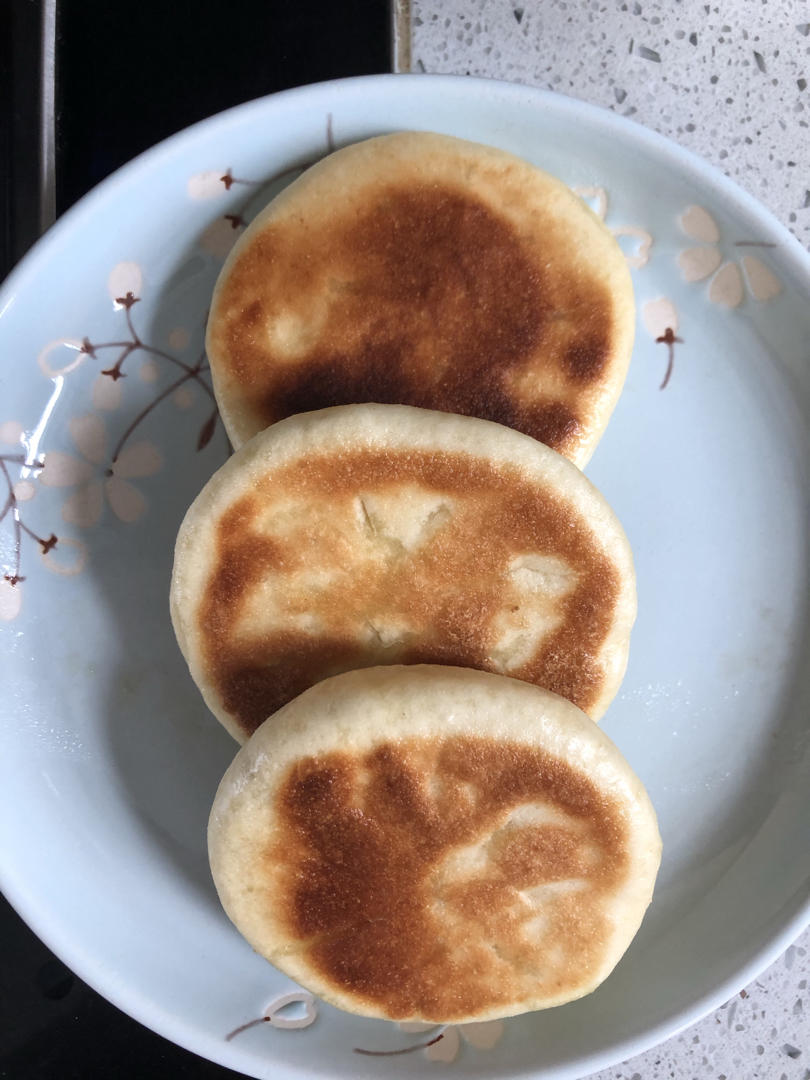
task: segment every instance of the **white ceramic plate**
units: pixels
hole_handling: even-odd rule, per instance
[[[38,934],[81,976],[132,1016],[195,1052],[256,1077],[434,1076],[431,1053],[460,1075],[574,1078],[646,1048],[724,1000],[776,956],[807,921],[810,891],[807,618],[810,261],[796,242],[757,204],[703,163],[629,122],[564,98],[517,86],[461,78],[384,76],[309,87],[238,108],[171,139],[110,178],[58,223],[9,279],[0,298],[1,367],[0,604],[5,711],[0,758],[0,846],[3,889]],[[206,868],[205,827],[210,800],[236,747],[203,707],[173,640],[166,600],[175,532],[188,503],[227,453],[200,358],[210,290],[227,247],[290,167],[319,157],[330,145],[408,127],[447,132],[507,148],[549,169],[583,192],[617,234],[633,266],[639,313],[637,344],[626,389],[588,472],[619,513],[636,552],[640,606],[626,682],[603,724],[648,786],[659,813],[665,854],[654,903],[627,957],[597,994],[563,1008],[447,1035],[430,1050],[389,1058],[359,1057],[352,1048],[393,1049],[427,1039],[382,1022],[360,1020],[306,1000],[226,1041],[225,1035],[296,987],[251,952],[221,912]]]

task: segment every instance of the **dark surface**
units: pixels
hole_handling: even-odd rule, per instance
[[[178,0],[121,5],[97,0],[62,0],[59,6],[57,57],[61,60],[58,88],[57,137],[59,164],[57,171],[57,206],[60,211],[122,163],[172,133],[228,107],[279,89],[332,78],[390,70],[389,0],[273,0],[213,2]]]
[[[75,977],[27,928],[6,902],[0,898],[0,930],[4,955],[0,975],[0,1077],[16,1080],[142,1080],[146,1078],[198,1078],[202,1080],[224,1080],[242,1075],[211,1063],[185,1051],[134,1022]]]
[[[38,179],[39,167],[38,117],[39,113],[38,87],[40,70],[40,12],[37,4],[14,0],[10,3],[0,1],[0,280],[37,236],[39,221]]]
[[[348,76],[390,71],[390,0],[168,0],[118,4],[95,0],[56,0],[56,207],[59,214],[111,172],[143,150],[195,122],[237,104],[289,87]],[[37,237],[38,214],[41,0],[0,0],[0,279]]]
[[[332,78],[390,71],[389,0],[314,0],[275,0],[186,3],[181,0],[112,5],[106,0],[63,0],[57,8],[57,209],[59,213],[122,163],[175,131],[223,109],[279,89]],[[5,902],[0,901],[0,1077],[12,1080],[143,1080],[147,1078],[224,1078],[238,1075],[183,1051],[128,1018],[76,978],[38,940]],[[38,5],[30,0],[0,2],[0,277],[36,237],[37,112],[39,68]]]

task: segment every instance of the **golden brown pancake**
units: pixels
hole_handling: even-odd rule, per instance
[[[235,448],[277,420],[299,412],[358,402],[398,403],[481,417],[513,427],[550,445],[581,466],[588,460],[606,425],[624,382],[634,334],[634,304],[629,270],[614,237],[582,201],[557,179],[504,151],[441,135],[412,132],[373,138],[337,151],[311,168],[273,200],[242,235],[220,274],[210,313],[206,345],[221,413]]]
[[[634,937],[652,895],[661,847],[654,811],[642,786],[615,746],[581,711],[555,695],[511,678],[449,667],[378,667],[336,676],[305,692],[262,725],[237,755],[219,787],[209,822],[209,855],[216,887],[228,916],[257,951],[319,997],[351,1012],[388,1019],[439,1023],[480,1021],[561,1004],[591,992],[609,974]]]
[[[171,594],[172,617],[180,645],[209,707],[238,740],[245,740],[264,719],[313,683],[342,671],[381,664],[442,663],[508,674],[558,692],[597,720],[614,696],[624,672],[636,603],[632,558],[625,535],[603,497],[572,463],[546,446],[511,429],[479,419],[400,406],[356,404],[288,418],[252,439],[214,475],[188,511],[177,538]]]

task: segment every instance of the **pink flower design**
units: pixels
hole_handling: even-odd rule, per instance
[[[156,447],[148,442],[141,442],[125,447],[113,462],[109,463],[106,425],[102,418],[93,414],[72,418],[68,427],[81,458],[59,451],[51,451],[46,454],[39,481],[46,486],[76,488],[62,506],[62,516],[65,521],[83,528],[93,527],[100,521],[105,497],[113,512],[121,521],[130,523],[139,519],[146,509],[146,499],[129,480],[154,475],[162,466],[162,459]]]
[[[8,577],[0,577],[0,622],[9,622],[16,618],[21,609],[22,599],[22,589],[20,583],[12,583]]]
[[[632,245],[629,249],[621,248],[629,266],[635,269],[643,268],[648,264],[654,237],[645,229],[635,225],[621,225],[608,227],[619,243],[621,237],[631,238]],[[577,186],[572,189],[593,211],[600,220],[607,225],[608,196],[606,189],[599,186]]]
[[[674,363],[675,345],[684,343],[682,338],[678,337],[679,320],[677,310],[674,304],[670,299],[662,297],[644,303],[641,311],[643,323],[657,344],[663,344],[667,345],[668,361],[665,373],[659,389],[664,390],[669,383],[673,371]]]
[[[689,205],[678,219],[679,226],[686,236],[700,245],[682,250],[676,259],[683,279],[688,282],[700,282],[709,279],[708,299],[712,302],[730,309],[738,307],[744,300],[746,283],[750,294],[757,301],[766,302],[775,298],[782,290],[782,284],[773,272],[755,255],[741,253],[738,266],[736,251],[734,258],[725,259],[720,229],[715,219],[703,206]],[[734,248],[753,247],[769,248],[775,245],[754,240],[738,240],[734,242]]]
[[[286,1030],[298,1030],[308,1027],[316,1021],[318,1014],[318,1006],[314,997],[306,991],[296,990],[276,996],[266,1007],[262,1015],[239,1025],[225,1036],[226,1041],[230,1041],[247,1030],[263,1023],[268,1023],[274,1028]],[[290,1006],[301,1006],[302,1010],[290,1011]]]
[[[462,1039],[475,1050],[491,1050],[502,1038],[504,1031],[504,1021],[498,1020],[481,1022],[447,1026],[441,1033],[442,1038],[427,1045],[424,1050],[425,1056],[433,1062],[453,1063],[458,1055]],[[436,1030],[437,1025],[427,1023],[403,1022],[398,1025],[401,1030],[408,1033],[418,1033]]]

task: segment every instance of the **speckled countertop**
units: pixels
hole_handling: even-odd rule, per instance
[[[410,49],[399,49],[399,67],[418,71],[468,74],[501,78],[547,88],[615,110],[669,137],[716,165],[759,199],[806,244],[810,245],[810,5],[804,0],[728,0],[718,3],[678,0],[410,0]]]
[[[810,239],[810,4],[796,0],[727,0],[723,4],[687,0],[401,0],[396,51],[398,70],[479,75],[544,87],[609,108],[662,133],[710,161],[764,203],[808,247]],[[724,1006],[675,1038],[623,1064],[593,1075],[595,1080],[810,1080],[810,934],[808,930],[777,962]]]

